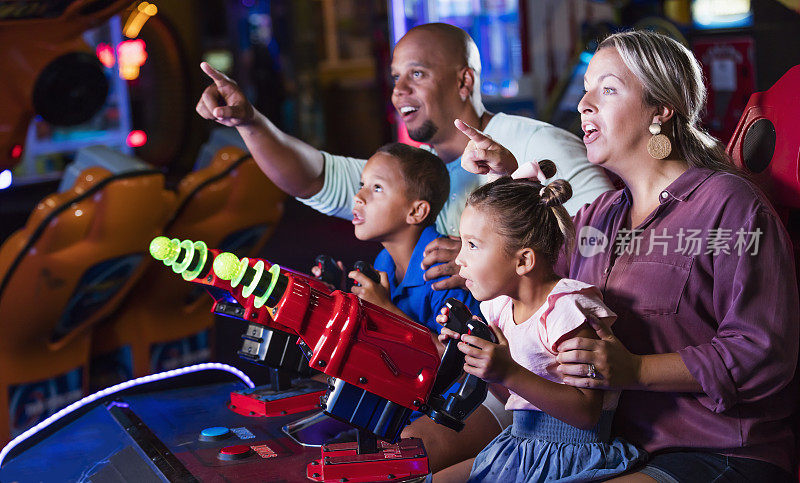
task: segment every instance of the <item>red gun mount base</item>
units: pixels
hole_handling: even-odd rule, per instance
[[[292,376],[308,377],[313,373],[297,342],[297,336],[270,329],[262,325],[250,323],[242,336],[243,342],[242,347],[237,354],[243,359],[268,368],[271,384],[241,391],[232,392],[229,407],[234,412],[247,416],[274,417],[283,416],[321,408],[321,399],[329,388],[326,384],[311,380],[292,380]],[[242,320],[243,307],[234,301],[216,302],[213,311],[218,314]]]
[[[358,454],[358,442],[326,444],[322,446],[321,459],[312,461],[307,467],[307,477],[314,481],[326,483],[337,482],[354,482],[398,481],[427,475],[429,471],[427,456],[421,440],[416,438],[407,438],[393,444],[377,440],[377,452]]]
[[[261,386],[245,390],[230,393],[230,400],[229,409],[239,414],[247,416],[272,417],[283,416],[321,408],[320,400],[327,390],[327,385],[314,381],[297,381],[292,389],[275,391],[269,386]]]

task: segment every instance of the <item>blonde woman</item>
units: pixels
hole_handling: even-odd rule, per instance
[[[576,337],[559,344],[557,358],[564,383],[585,388],[623,389],[614,421],[614,433],[649,451],[652,459],[637,472],[619,478],[630,481],[797,481],[791,476],[797,456],[789,418],[798,408],[795,377],[800,335],[797,285],[788,235],[762,192],[735,171],[720,144],[697,126],[706,95],[698,62],[684,46],[664,36],[643,30],[614,34],[601,43],[585,74],[585,93],[579,105],[589,161],[619,174],[626,187],[605,194],[576,213],[577,249],[561,261],[561,274],[601,288],[606,304],[619,316],[612,330],[598,321],[593,324],[599,339]],[[496,143],[474,131],[462,164],[467,169],[504,173],[517,169],[516,159]],[[520,167],[516,176],[539,175],[534,163]]]

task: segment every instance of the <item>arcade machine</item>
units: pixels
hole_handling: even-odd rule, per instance
[[[456,347],[457,341],[449,341],[441,360],[430,333],[422,326],[362,300],[352,294],[335,291],[318,280],[261,260],[238,259],[235,255],[207,248],[204,243],[158,237],[151,244],[151,254],[188,280],[205,285],[215,300],[215,312],[249,321],[252,332],[259,324],[261,332],[246,340],[243,352],[256,351],[265,340],[264,333],[284,333],[294,335],[308,365],[328,376],[328,390],[319,401],[324,413],[358,428],[358,442],[323,445],[321,459],[310,462],[307,472],[310,479],[318,481],[334,481],[343,477],[354,482],[424,475],[427,471],[424,448],[419,440],[398,440],[413,410],[423,412],[436,422],[457,430],[463,429],[463,421],[486,397],[486,383],[473,376],[466,376],[458,392],[444,398],[443,393],[461,376],[464,356]],[[493,336],[485,323],[472,319],[467,308],[453,298],[446,302],[450,312],[448,327],[462,333],[469,332],[490,340]]]
[[[710,2],[706,0],[693,0],[690,5],[691,31],[691,47],[695,55],[702,64],[704,77],[707,81],[708,93],[703,123],[710,133],[725,143],[730,139],[749,99],[756,89],[756,47],[753,33],[754,17],[750,0],[726,2]]]
[[[429,472],[424,447],[419,440],[398,438],[413,411],[420,411],[435,421],[457,430],[486,396],[486,383],[473,376],[466,376],[456,392],[444,397],[445,391],[462,376],[463,354],[456,348],[457,340],[448,344],[441,358],[429,331],[418,324],[337,290],[318,280],[260,259],[240,259],[233,254],[207,248],[204,243],[158,237],[150,245],[152,255],[185,280],[205,287],[214,299],[213,312],[248,321],[250,327],[241,352],[261,355],[273,334],[296,339],[305,364],[328,376],[324,395],[315,402],[327,416],[328,429],[316,431],[304,424],[285,424],[298,416],[246,417],[236,406],[234,394],[247,392],[240,384],[220,384],[186,390],[179,389],[148,395],[125,395],[92,408],[88,414],[56,424],[36,442],[4,449],[0,456],[0,478],[25,479],[41,461],[55,462],[71,449],[62,442],[75,435],[111,438],[104,446],[89,438],[87,452],[98,458],[93,467],[83,452],[80,464],[61,465],[103,482],[112,469],[119,475],[152,475],[154,479],[192,481],[219,477],[248,482],[276,478],[292,481],[401,481],[423,476]],[[466,307],[451,299],[448,328],[489,338],[493,337],[485,323],[472,319]],[[356,442],[331,442],[345,426],[357,429]],[[229,410],[225,408],[226,392],[232,390]],[[297,367],[295,359],[279,365]],[[134,466],[143,473],[132,473]]]
[[[764,191],[770,199],[784,222],[793,244],[797,276],[800,281],[800,138],[797,134],[797,111],[800,106],[800,65],[796,65],[784,74],[770,89],[752,95],[744,109],[744,114],[738,123],[726,150],[736,165],[745,171]],[[795,426],[796,440],[800,442],[800,413],[796,413]]]
[[[70,1],[5,2],[0,12],[0,42],[4,47],[0,55],[0,69],[4,74],[0,80],[0,103],[3,107],[0,123],[0,170],[14,167],[26,157],[28,166],[19,174],[39,174],[51,170],[59,170],[58,166],[35,166],[49,161],[36,158],[58,150],[74,150],[93,143],[124,146],[128,133],[127,92],[124,82],[99,60],[95,43],[114,42],[114,35],[120,35],[119,18],[107,24],[111,17],[130,5],[131,1],[76,0]],[[89,123],[80,129],[81,136],[75,135],[73,127]]]

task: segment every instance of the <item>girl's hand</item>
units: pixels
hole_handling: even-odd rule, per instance
[[[464,371],[478,377],[490,383],[499,383],[505,385],[510,376],[518,370],[523,368],[511,358],[509,343],[500,330],[491,325],[489,326],[499,342],[496,344],[478,337],[465,334],[461,335],[461,341],[458,346],[459,350],[465,354],[465,360]]]
[[[389,296],[389,287],[388,276],[386,272],[376,270],[380,277],[380,284],[376,283],[362,272],[354,270],[348,273],[349,277],[362,286],[353,286],[351,292],[366,301],[391,311],[394,311],[395,307]]]
[[[449,311],[449,310],[447,306],[443,306],[440,310],[440,314],[436,316],[436,322],[443,326],[445,326],[448,321]],[[456,333],[453,331],[449,331],[454,333]]]
[[[518,167],[518,163],[514,155],[503,146],[495,141],[489,136],[458,119],[454,121],[456,127],[470,139],[461,158],[461,164],[462,168],[472,173],[489,175],[493,179],[513,173]]]
[[[547,181],[547,176],[543,172],[539,166],[539,161],[530,161],[523,164],[511,174],[511,177],[515,179],[535,179],[543,184]]]
[[[620,389],[639,388],[642,357],[631,353],[625,347],[614,335],[610,328],[594,317],[589,317],[589,323],[600,339],[593,339],[578,337],[565,340],[556,348],[559,352],[556,359],[559,363],[557,370],[562,374],[563,382],[576,387]],[[593,365],[594,371],[594,377],[589,377]]]

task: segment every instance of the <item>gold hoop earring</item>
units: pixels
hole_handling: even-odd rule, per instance
[[[652,135],[647,144],[647,149],[650,156],[656,159],[665,159],[671,152],[672,148],[670,140],[667,136],[661,133],[661,123],[654,122],[649,126],[649,130]]]

